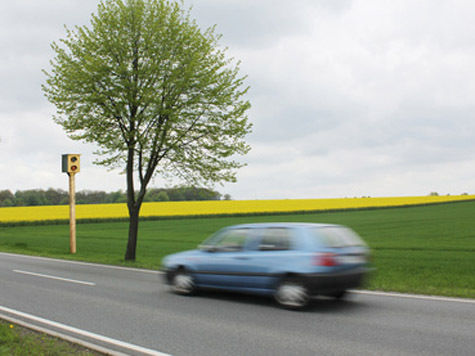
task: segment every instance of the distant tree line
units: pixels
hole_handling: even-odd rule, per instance
[[[49,188],[48,190],[37,189],[18,191],[13,193],[9,190],[4,190],[0,191],[0,207],[17,206],[61,205],[69,204],[69,194],[65,190]],[[222,194],[216,191],[206,188],[192,187],[174,187],[172,188],[155,188],[149,189],[144,199],[145,202],[169,201],[186,201],[223,200],[231,200],[230,194]],[[126,203],[127,201],[126,193],[122,191],[110,192],[85,190],[76,192],[76,204]]]

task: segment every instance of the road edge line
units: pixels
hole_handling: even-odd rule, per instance
[[[433,301],[454,302],[467,303],[471,303],[475,304],[475,299],[467,298],[448,297],[431,295],[426,295],[410,294],[394,292],[375,291],[365,290],[350,290],[348,291],[354,294],[369,295],[388,297],[412,299],[429,300]]]
[[[39,323],[78,335],[95,340],[121,348],[127,349],[127,350],[141,353],[146,355],[159,356],[170,356],[170,355],[162,352],[126,342],[77,328],[30,314],[6,307],[0,305],[0,315],[3,319],[4,313],[6,313],[21,317],[31,321],[35,321]],[[49,335],[49,329],[45,329]],[[100,347],[102,346],[96,345]]]

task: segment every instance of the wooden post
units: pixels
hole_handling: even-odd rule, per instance
[[[69,178],[69,204],[70,226],[70,253],[75,255],[76,251],[76,226],[75,195],[75,174],[80,171],[80,154],[62,154],[62,172],[68,174]]]
[[[75,195],[75,173],[71,172],[72,173],[68,173],[69,177],[69,204],[70,226],[70,253],[75,255],[76,251],[76,228]]]

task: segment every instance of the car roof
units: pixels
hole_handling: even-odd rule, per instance
[[[268,228],[276,227],[299,228],[310,228],[333,227],[341,227],[341,225],[325,223],[314,223],[292,222],[270,222],[266,223],[254,223],[234,225],[226,228],[232,229],[239,228]]]

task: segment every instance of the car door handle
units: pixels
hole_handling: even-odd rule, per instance
[[[246,260],[250,258],[248,257],[241,256],[237,256],[233,258],[241,260]]]

